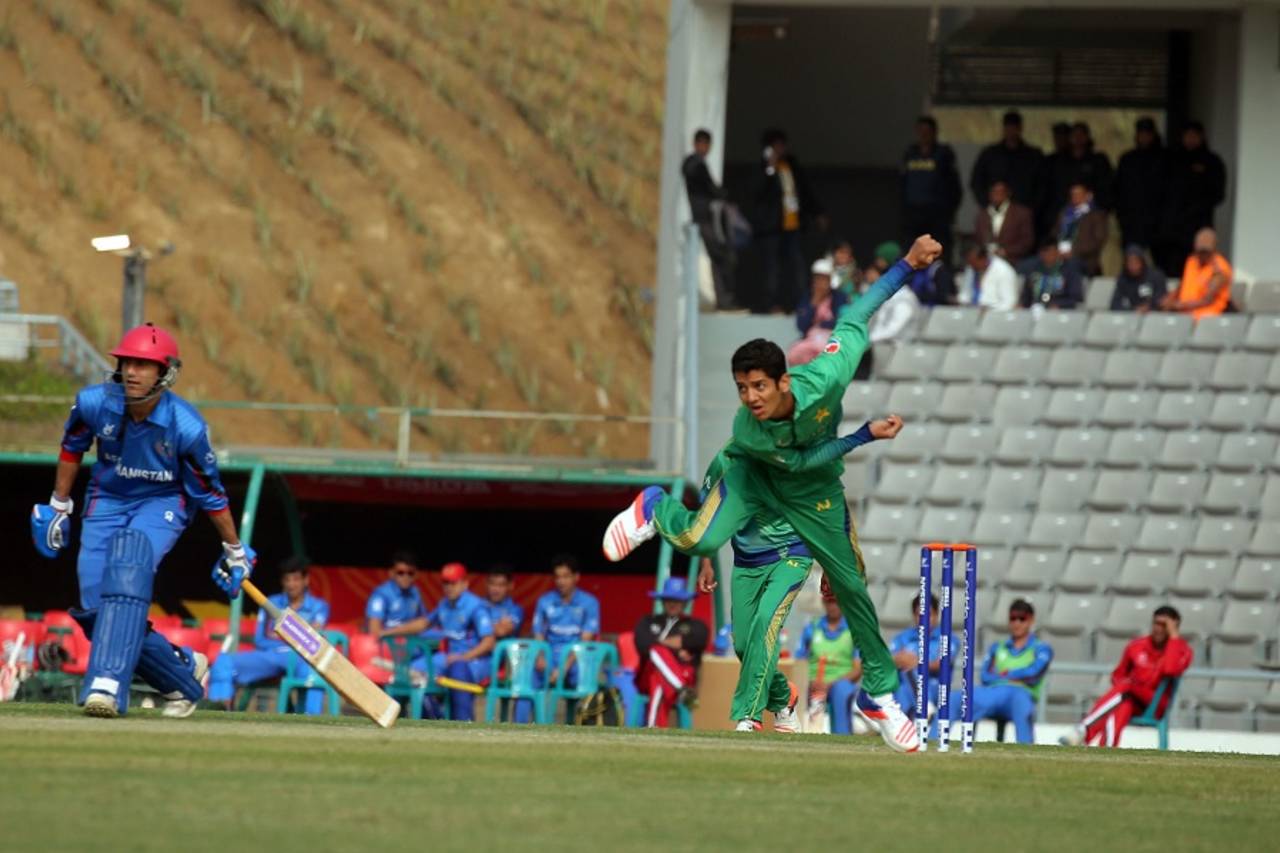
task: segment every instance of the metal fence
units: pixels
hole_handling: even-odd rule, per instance
[[[0,357],[16,360],[24,360],[32,355],[56,351],[58,363],[85,382],[102,381],[112,370],[111,365],[75,327],[63,317],[55,315],[0,313]]]

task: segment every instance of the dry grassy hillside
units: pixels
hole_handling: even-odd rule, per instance
[[[150,266],[149,318],[176,328],[187,360],[180,391],[203,398],[629,413],[647,413],[651,316],[642,296],[653,278],[666,0],[25,0],[4,4],[0,25],[0,272],[20,282],[24,310],[67,314],[103,349],[118,334],[120,261],[91,252],[90,236],[126,230],[151,246],[172,240],[178,251]],[[643,456],[645,432],[485,426],[455,421],[422,426],[415,449]],[[223,442],[366,445],[389,437],[363,417],[222,418]]]

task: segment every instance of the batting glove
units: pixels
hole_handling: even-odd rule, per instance
[[[61,499],[54,494],[47,505],[35,505],[32,510],[31,527],[33,542],[38,552],[43,556],[51,559],[56,557],[61,549],[70,545],[71,539],[71,525],[69,520],[74,508],[74,503],[71,498]]]
[[[223,555],[216,563],[212,573],[212,577],[217,586],[232,599],[238,596],[242,582],[249,577],[257,559],[256,552],[250,547],[242,543],[233,545],[223,542]]]

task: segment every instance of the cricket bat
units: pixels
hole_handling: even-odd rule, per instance
[[[246,578],[242,583],[242,588],[258,605],[267,611],[279,637],[310,664],[315,671],[344,698],[381,727],[388,728],[394,724],[401,711],[400,704],[367,678],[322,635],[290,608],[281,609],[274,604]]]
[[[20,683],[18,676],[19,672],[18,663],[25,641],[25,632],[20,632],[17,637],[12,643],[8,658],[0,667],[0,702],[10,701],[15,697]]]

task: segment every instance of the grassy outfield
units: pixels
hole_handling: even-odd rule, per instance
[[[1275,850],[1280,829],[1280,760],[1260,757],[981,745],[973,755],[899,756],[870,739],[420,723],[405,721],[387,733],[360,719],[309,719],[203,712],[186,721],[169,721],[144,711],[114,722],[82,718],[70,706],[0,705],[0,850],[525,850],[780,850],[848,848],[883,851],[1168,850]]]

